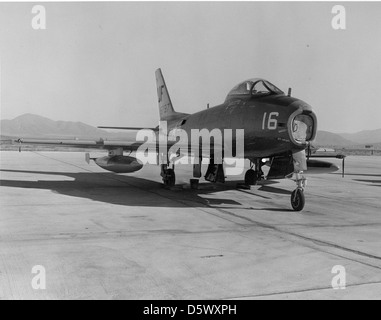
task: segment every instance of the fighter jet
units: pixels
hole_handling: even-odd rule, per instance
[[[319,160],[311,160],[316,154],[315,150],[311,149],[311,143],[315,138],[317,130],[317,117],[308,103],[291,96],[291,90],[286,94],[266,79],[256,78],[243,81],[234,87],[227,95],[222,104],[191,114],[176,112],[172,104],[161,69],[157,69],[156,77],[160,123],[166,123],[166,128],[164,132],[160,126],[154,128],[114,127],[101,126],[98,128],[109,129],[140,130],[149,129],[159,137],[165,139],[165,150],[159,140],[155,143],[153,149],[158,157],[166,153],[164,159],[160,164],[163,183],[168,187],[174,186],[176,182],[174,162],[169,153],[176,140],[170,139],[170,135],[179,130],[191,136],[194,130],[206,130],[210,132],[216,129],[223,131],[228,129],[243,132],[242,140],[243,150],[242,154],[237,154],[236,145],[238,136],[232,137],[232,154],[249,160],[250,168],[246,171],[243,186],[249,186],[254,185],[263,180],[290,178],[296,182],[296,188],[291,195],[291,206],[296,211],[301,211],[305,204],[305,195],[306,179],[304,174],[333,172],[339,169],[335,164]],[[96,141],[41,140],[20,138],[16,141],[21,144],[44,144],[85,148],[96,148],[108,150],[108,156],[92,159],[87,152],[86,157],[87,163],[91,160],[104,169],[117,173],[128,173],[140,170],[144,165],[135,157],[123,155],[125,151],[137,151],[142,145],[143,141],[109,141],[101,139]],[[201,168],[202,159],[209,158],[209,164],[204,177],[208,181],[215,183],[225,183],[225,172],[224,159],[228,150],[224,150],[225,142],[220,145],[222,158],[219,162],[213,155],[218,147],[215,143],[208,141],[209,150],[205,151],[202,144],[198,146],[201,150],[194,150],[189,142],[188,147],[180,149],[183,156],[185,153],[200,160],[193,165],[193,182],[202,177]],[[266,177],[263,170],[264,165],[270,166]],[[333,155],[343,160],[345,156]]]

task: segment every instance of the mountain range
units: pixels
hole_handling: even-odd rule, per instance
[[[30,114],[25,114],[10,120],[0,120],[0,131],[2,137],[14,137],[37,138],[55,138],[76,139],[74,138],[83,139],[97,139],[101,138],[106,139],[114,139],[131,137],[131,133],[127,132],[109,132],[86,124],[81,122],[63,121],[55,121],[38,115]]]
[[[0,120],[0,132],[3,140],[9,137],[45,138],[92,139],[117,139],[130,138],[136,134],[136,132],[111,132],[94,127],[81,122],[61,121],[55,121],[38,115],[30,114],[25,114],[10,120]],[[368,130],[355,133],[341,133],[339,134],[326,131],[318,131],[317,136],[314,142],[315,146],[340,147],[359,147],[363,148],[367,145],[373,145],[381,148],[381,129],[375,130]]]
[[[378,130],[366,130],[356,133],[349,134],[347,133],[340,134],[342,137],[351,141],[362,144],[376,144],[381,142],[381,129],[376,129]]]

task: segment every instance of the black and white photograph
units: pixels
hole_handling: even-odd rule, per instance
[[[244,302],[255,300],[381,300],[381,2],[279,1],[79,1],[25,2],[0,1],[0,300],[140,300],[132,309],[138,317],[159,316],[174,318],[203,315],[243,315]]]

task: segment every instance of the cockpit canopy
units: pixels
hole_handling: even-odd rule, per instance
[[[262,79],[254,78],[256,79],[250,79],[243,82],[235,86],[228,94],[227,99],[234,98],[232,97],[245,95],[248,96],[254,96],[252,97],[259,96],[280,94],[284,94],[284,92],[266,80]]]

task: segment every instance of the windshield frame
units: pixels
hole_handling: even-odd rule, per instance
[[[261,96],[274,95],[284,94],[284,92],[270,82],[264,79],[260,78],[252,78],[254,79],[249,79],[238,84],[234,87],[230,91],[227,96],[227,100],[229,97],[240,96],[261,97]],[[259,83],[263,84],[262,85],[268,92],[253,93],[253,88]],[[250,89],[245,90],[241,92],[240,87],[248,86],[246,85],[250,84]]]
[[[256,96],[271,95],[284,94],[284,92],[268,81],[263,79],[258,79],[258,80],[254,82],[251,88],[250,92],[251,96]],[[254,88],[258,83],[260,83],[269,91],[267,92],[253,92]]]

